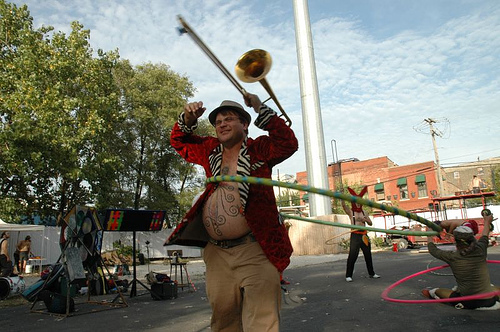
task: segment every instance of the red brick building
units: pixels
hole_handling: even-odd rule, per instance
[[[380,203],[391,204],[405,210],[427,209],[432,202],[431,198],[438,196],[439,191],[438,187],[436,166],[433,161],[426,162],[403,166],[399,166],[389,159],[387,156],[372,159],[360,161],[356,159],[344,160],[328,165],[329,190],[337,190],[341,182],[345,186],[349,186],[359,188],[362,186],[368,186],[368,194],[364,198],[372,200]],[[300,184],[307,185],[307,172],[299,172],[296,176],[297,182]],[[444,170],[442,170],[443,176],[445,176]],[[444,188],[446,193],[448,188]],[[302,198],[305,193],[301,193]]]

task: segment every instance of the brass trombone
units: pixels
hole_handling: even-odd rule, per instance
[[[272,99],[280,110],[281,114],[285,119],[286,125],[291,126],[292,122],[282,107],[272,90],[265,77],[270,70],[271,69],[272,61],[270,54],[266,51],[258,49],[254,49],[247,52],[239,58],[235,67],[235,72],[240,80],[247,83],[260,82],[269,95],[269,99],[266,100]],[[195,42],[208,56],[245,98],[247,92],[231,74],[210,50],[181,16],[178,14],[178,19],[182,27],[178,29],[181,34],[187,33]]]

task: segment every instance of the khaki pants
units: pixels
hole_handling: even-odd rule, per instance
[[[212,310],[211,331],[226,331],[230,332],[241,331],[250,332],[279,331],[279,313],[281,302],[281,291],[279,273],[275,266],[268,260],[260,246],[256,241],[227,249],[223,249],[210,243],[204,249],[203,256],[206,266],[206,282],[207,294]]]

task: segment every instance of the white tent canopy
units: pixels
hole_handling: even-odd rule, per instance
[[[0,219],[0,233],[6,231],[10,231],[9,248],[9,256],[14,263],[14,259],[13,255],[16,249],[17,243],[22,240],[24,240],[27,235],[30,235],[32,244],[31,249],[34,255],[43,257],[44,249],[45,230],[45,226],[41,225],[31,225],[15,224],[7,223]],[[42,263],[40,260],[40,266]]]
[[[16,245],[19,241],[24,239],[27,235],[31,235],[32,245],[32,251],[34,255],[43,257],[43,261],[38,262],[42,265],[54,264],[60,258],[61,252],[59,241],[61,228],[56,226],[30,225],[12,224],[4,222],[0,220],[0,233],[4,231],[10,231],[11,235],[9,243],[9,253],[12,260]],[[167,257],[167,250],[171,250],[183,249],[183,257],[201,257],[201,249],[197,247],[191,247],[172,245],[174,246],[163,246],[165,239],[169,237],[174,229],[166,229],[156,232],[136,232],[136,249],[145,255],[146,258],[157,259]],[[102,252],[113,250],[113,243],[118,240],[125,245],[132,245],[132,232],[114,232],[106,231],[103,233]],[[146,242],[150,243],[148,248]]]
[[[46,226],[40,225],[31,225],[15,224],[7,223],[0,219],[0,230],[1,232],[6,231],[13,231],[11,232],[20,231],[29,231],[27,232],[34,231],[43,231],[45,227]]]

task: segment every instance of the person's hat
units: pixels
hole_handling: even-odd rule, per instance
[[[473,230],[469,227],[465,226],[459,226],[455,228],[454,232],[466,234],[473,234]]]
[[[472,243],[476,241],[472,229],[466,226],[458,226],[453,232],[453,234],[455,239],[455,243],[457,247],[457,249],[464,249],[470,247]]]
[[[224,100],[219,107],[218,107],[212,111],[209,115],[209,120],[212,125],[215,126],[216,117],[218,113],[224,110],[229,110],[233,111],[237,113],[242,117],[250,124],[251,122],[251,115],[247,112],[244,110],[243,106],[236,102],[228,100]]]

